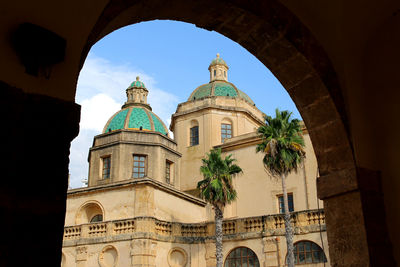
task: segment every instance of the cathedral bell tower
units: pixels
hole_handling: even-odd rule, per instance
[[[221,58],[220,57],[219,52],[216,57],[210,64],[208,69],[210,72],[210,82],[217,81],[228,81],[228,70],[229,68],[225,61]]]

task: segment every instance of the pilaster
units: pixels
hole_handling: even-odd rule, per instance
[[[131,249],[132,265],[130,266],[137,267],[155,267],[155,260],[157,253],[157,242],[149,239],[136,239],[131,242]]]

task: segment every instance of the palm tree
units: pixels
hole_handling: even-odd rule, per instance
[[[290,221],[290,214],[288,206],[288,199],[286,185],[286,179],[289,173],[293,171],[297,171],[305,156],[304,147],[304,142],[301,131],[300,121],[296,119],[291,119],[292,112],[286,111],[280,111],[276,108],[276,117],[265,116],[265,125],[259,127],[257,131],[260,135],[262,139],[262,143],[258,144],[255,151],[265,153],[263,160],[264,165],[271,174],[272,176],[280,178],[282,183],[282,187],[284,204],[284,210],[285,232],[288,253],[287,260],[289,267],[294,267],[293,240],[293,230]]]
[[[221,149],[212,149],[202,160],[203,165],[200,167],[200,171],[205,179],[198,182],[197,187],[199,189],[201,197],[213,206],[215,213],[215,224],[216,252],[216,267],[222,267],[223,263],[222,262],[223,258],[222,251],[222,241],[223,233],[222,228],[224,206],[235,200],[237,196],[237,193],[232,184],[232,178],[243,171],[242,169],[233,162],[237,161],[230,154],[223,159],[221,157]]]

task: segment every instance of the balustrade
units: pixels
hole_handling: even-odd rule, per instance
[[[226,221],[228,222],[223,222],[223,234],[234,234],[236,231],[236,222],[234,221]]]
[[[244,220],[244,228],[246,232],[258,232],[263,230],[263,218],[261,217],[257,217],[255,218],[248,218]]]
[[[171,235],[172,231],[172,223],[168,222],[156,221],[155,224],[155,229],[157,234],[164,235]]]
[[[317,210],[315,211],[308,211],[307,214],[307,223],[308,225],[317,224],[325,224],[325,214],[323,210]]]
[[[132,219],[128,220],[114,222],[113,228],[114,232],[114,234],[119,235],[117,234],[133,233],[135,229],[135,221]]]
[[[210,223],[185,224],[161,221],[150,217],[139,217],[123,220],[93,223],[74,226],[69,226],[64,228],[64,240],[74,240],[82,238],[88,238],[103,237],[111,235],[132,234],[136,232],[144,232],[138,225],[145,226],[145,230],[163,236],[202,237],[212,236],[214,224]],[[225,221],[223,223],[223,235],[229,235],[251,233],[281,233],[274,230],[285,229],[284,214],[276,214],[274,215],[261,216]],[[323,210],[308,210],[306,211],[296,212],[291,214],[291,223],[295,228],[304,227],[311,225],[325,225],[325,215]]]
[[[182,225],[181,228],[181,235],[185,237],[189,237],[191,236],[195,237],[206,236],[207,230],[207,226],[205,225]]]
[[[74,226],[72,227],[65,227],[64,230],[64,239],[68,240],[71,239],[77,239],[81,237],[81,226]]]
[[[95,223],[97,224],[92,224],[88,226],[88,236],[91,237],[101,237],[106,235],[107,231],[107,227],[106,223]]]

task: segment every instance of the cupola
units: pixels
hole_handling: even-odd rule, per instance
[[[210,71],[210,82],[215,81],[228,81],[228,70],[229,68],[225,61],[220,57],[219,53],[218,52],[215,59],[213,59],[209,66],[208,70]]]
[[[147,101],[148,91],[143,82],[140,81],[140,77],[138,76],[137,76],[135,81],[131,83],[131,84],[126,90],[127,101],[125,103],[123,107],[136,106],[144,106],[150,109],[151,111],[151,106],[147,104]]]

